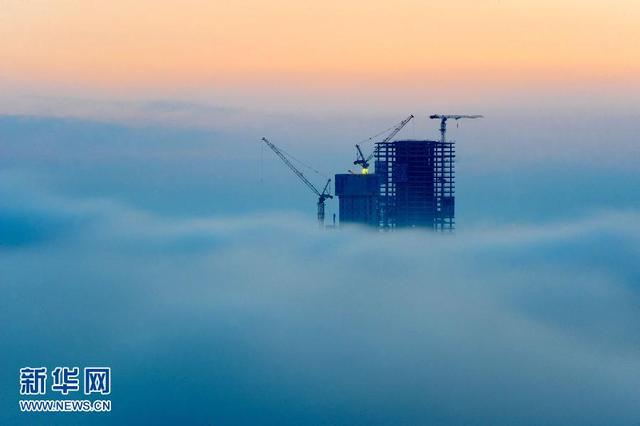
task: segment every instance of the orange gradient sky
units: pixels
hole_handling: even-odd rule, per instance
[[[148,90],[241,87],[250,90],[276,86],[335,88],[363,85],[370,87],[449,86],[473,87],[474,81],[492,89],[516,83],[530,87],[584,84],[637,88],[640,80],[640,2],[636,0],[568,0],[346,1],[305,2],[289,0],[259,1],[196,1],[4,0],[0,7],[0,74],[5,86],[69,87],[74,86],[104,90],[131,88]]]

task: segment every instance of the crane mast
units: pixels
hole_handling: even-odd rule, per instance
[[[357,158],[354,162],[354,165],[360,165],[362,168],[362,174],[368,174],[369,163],[375,154],[377,147],[371,154],[365,158],[360,146],[356,143],[355,145],[357,152]],[[388,142],[399,132],[400,132],[405,125],[415,117],[412,115],[403,120],[395,126],[391,132],[383,139],[382,143]]]
[[[329,192],[328,189],[332,179],[328,179],[322,191],[319,191],[306,177],[302,172],[295,167],[295,166],[280,149],[271,142],[264,136],[262,140],[290,169],[318,198],[317,207],[317,217],[320,228],[324,226],[325,200],[334,198]]]
[[[440,124],[441,142],[443,143],[447,142],[446,137],[446,124],[449,119],[455,120],[466,119],[472,119],[483,118],[483,115],[445,115],[435,114],[428,117],[431,119],[440,119]]]

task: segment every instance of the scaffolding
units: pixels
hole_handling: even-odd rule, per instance
[[[455,226],[455,175],[454,170],[455,150],[453,142],[443,142],[423,140],[403,140],[399,141],[378,143],[375,152],[375,166],[379,189],[378,194],[379,226],[384,229],[411,227],[422,227],[442,231],[452,231]]]
[[[435,210],[434,225],[434,230],[445,231],[452,231],[455,227],[455,146],[453,142],[436,142],[434,146],[434,206]]]
[[[388,142],[386,143],[377,143],[375,153],[375,173],[378,177],[378,183],[379,187],[378,194],[378,215],[379,227],[386,229],[395,228],[395,217],[396,183],[392,176],[393,165],[395,158],[395,144]]]

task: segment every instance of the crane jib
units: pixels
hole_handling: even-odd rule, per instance
[[[356,143],[357,154],[358,158],[354,162],[354,164],[359,164],[362,168],[364,173],[366,173],[369,167],[369,163],[373,158],[378,149],[376,145],[372,153],[365,158],[359,145]],[[415,116],[410,115],[395,126],[391,132],[382,140],[382,144],[388,142],[400,132],[408,122],[412,120]]]
[[[270,147],[287,166],[291,169],[293,173],[297,175],[307,187],[319,197],[327,198],[331,198],[333,197],[326,191],[332,179],[328,179],[328,180],[322,192],[317,189],[304,175],[301,171],[296,168],[294,164],[290,161],[282,151],[265,137],[261,140]]]

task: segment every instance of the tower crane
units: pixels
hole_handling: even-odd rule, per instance
[[[360,165],[362,168],[361,174],[368,174],[369,163],[377,151],[377,146],[371,154],[366,157],[363,153],[359,144],[355,144],[356,149],[357,153],[357,158],[354,162],[354,165]],[[382,144],[388,142],[410,121],[415,117],[412,115],[403,120],[395,126],[391,132],[382,140]]]
[[[443,115],[435,114],[428,117],[431,119],[439,119],[441,120],[440,124],[441,142],[444,143],[446,142],[446,124],[449,119],[455,120],[466,119],[472,119],[483,118],[483,115]]]
[[[324,226],[325,200],[333,198],[328,189],[332,179],[328,179],[322,191],[320,191],[306,178],[302,172],[298,170],[282,151],[265,137],[261,140],[278,155],[283,162],[293,171],[312,192],[318,196],[317,209],[317,217],[320,228]]]

